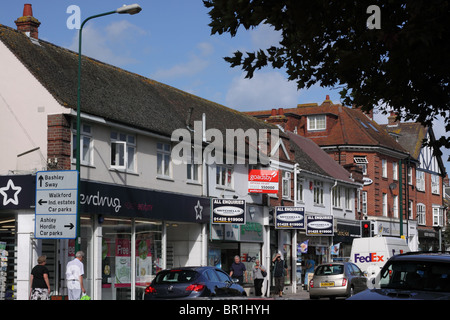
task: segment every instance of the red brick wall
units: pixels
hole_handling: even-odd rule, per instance
[[[71,133],[70,122],[65,114],[56,114],[54,115],[48,115],[47,152],[48,158],[54,165],[49,165],[49,169],[62,170],[71,170]],[[57,159],[57,165],[55,165],[55,159]]]

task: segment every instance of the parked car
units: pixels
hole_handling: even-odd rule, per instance
[[[149,286],[145,289],[144,300],[167,299],[189,299],[201,297],[218,297],[241,296],[245,296],[246,294],[243,288],[232,280],[229,275],[222,270],[214,267],[184,267],[182,268],[177,268],[164,270],[159,272]]]
[[[367,290],[353,296],[348,300],[407,300],[411,299],[418,300],[450,300],[450,253],[424,253],[413,252],[391,257],[374,280],[375,289]]]
[[[331,299],[338,297],[349,297],[356,293],[367,289],[367,279],[359,268],[355,264],[348,262],[341,263],[333,262],[334,263],[323,264],[319,265],[315,270],[312,280],[310,282],[310,290],[309,288],[310,299],[317,299],[323,297],[328,297]]]

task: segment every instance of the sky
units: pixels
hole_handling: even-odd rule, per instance
[[[0,23],[15,28],[15,20],[22,15],[24,3],[32,3],[33,14],[41,23],[39,30],[39,38],[78,52],[78,30],[71,28],[74,21],[74,13],[69,6],[78,6],[82,20],[93,15],[115,10],[125,4],[139,3],[143,10],[137,15],[111,15],[90,20],[83,29],[83,54],[215,102],[240,111],[264,110],[275,108],[291,108],[303,103],[322,103],[328,94],[334,103],[340,103],[339,89],[315,87],[305,90],[297,90],[296,83],[287,81],[285,71],[268,68],[257,71],[252,79],[246,79],[240,68],[231,68],[223,58],[238,50],[243,52],[256,50],[278,44],[281,35],[264,25],[252,30],[241,30],[233,39],[229,34],[211,35],[209,23],[208,9],[203,6],[203,0],[105,0],[3,0],[0,12]],[[387,118],[375,109],[374,120],[380,124],[387,124]],[[450,174],[450,164],[447,160],[450,153],[449,149],[442,149],[446,171]],[[437,120],[433,129],[438,137],[445,134],[443,126]]]

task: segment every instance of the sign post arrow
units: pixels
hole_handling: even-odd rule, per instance
[[[73,223],[68,224],[70,225],[64,225],[65,228],[69,228],[70,230],[73,229],[74,226]]]

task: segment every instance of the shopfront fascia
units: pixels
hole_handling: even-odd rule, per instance
[[[85,267],[85,285],[93,299],[140,299],[144,288],[160,269],[177,265],[207,265],[207,225],[210,219],[210,199],[202,197],[86,181],[82,181],[80,191],[81,215],[81,250],[86,252]],[[51,272],[51,284],[53,292],[60,295],[66,294],[64,276],[65,265],[74,255],[74,240],[39,240],[34,237],[34,216],[36,177],[31,175],[24,176],[0,176],[0,187],[3,191],[0,196],[0,217],[16,228],[7,234],[1,233],[0,238],[7,238],[8,250],[15,253],[10,255],[10,263],[12,270],[8,285],[14,288],[14,299],[28,299],[28,294],[30,272],[40,254],[51,255],[54,266]]]

